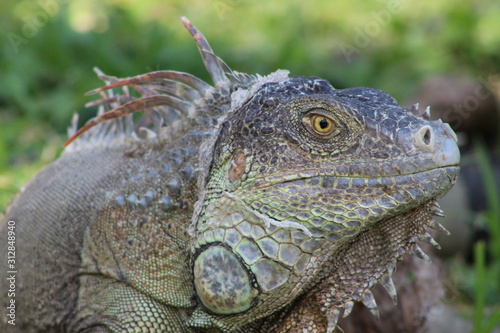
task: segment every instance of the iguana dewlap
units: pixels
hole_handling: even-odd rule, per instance
[[[2,332],[319,332],[334,330],[340,314],[347,315],[356,301],[362,302],[376,313],[376,303],[369,289],[380,282],[395,300],[396,294],[391,278],[397,260],[407,252],[426,258],[416,241],[436,244],[426,229],[443,229],[431,216],[442,214],[435,199],[445,194],[456,180],[460,155],[453,130],[441,121],[430,121],[427,111],[402,109],[387,93],[371,88],[334,89],[327,81],[314,77],[289,77],[285,70],[262,77],[234,72],[214,54],[205,39],[187,19],[182,20],[198,46],[213,86],[187,73],[160,71],[122,80],[99,74],[108,85],[94,92],[110,91],[94,104],[101,104],[101,113],[78,132],[74,124],[68,146],[59,159],[38,173],[8,206],[1,226],[0,239],[2,258],[6,258],[9,221],[15,221],[15,326],[6,322],[11,319],[1,314]],[[124,88],[122,96],[110,89],[125,86],[139,92],[139,98]],[[4,276],[10,270],[5,259],[1,259],[0,270]],[[0,285],[3,294],[10,288],[5,276]],[[9,305],[10,297],[1,297],[3,309]],[[144,109],[144,116],[139,119],[131,113]]]

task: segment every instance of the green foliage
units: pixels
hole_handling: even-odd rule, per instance
[[[491,333],[500,323],[500,309],[494,309],[492,314],[487,314],[488,309],[487,294],[491,294],[493,291],[488,289],[489,281],[496,279],[498,282],[499,272],[500,272],[498,262],[494,265],[490,267],[486,267],[486,245],[482,242],[478,242],[475,247],[474,251],[475,257],[475,276],[474,313],[473,318],[474,320],[473,333]],[[498,289],[496,293],[498,296]]]
[[[492,295],[497,299],[490,302],[498,305],[500,289],[500,194],[490,161],[484,143],[476,141],[474,146],[476,151],[481,171],[482,180],[487,193],[488,209],[486,219],[491,237],[490,246],[490,251],[492,258],[491,265],[486,266],[486,245],[482,242],[477,243],[475,247],[475,281],[474,324],[473,333],[490,333],[495,327],[500,326],[500,309],[496,308],[489,316],[486,312],[489,306],[487,299],[487,295]],[[496,283],[488,283],[488,281],[493,281]]]
[[[500,194],[499,190],[496,186],[497,182],[493,172],[493,168],[484,143],[482,142],[475,142],[474,146],[477,153],[477,158],[480,166],[482,179],[487,196],[487,204],[488,210],[486,218],[491,235],[493,239],[491,243],[491,252],[496,262],[500,262]],[[500,289],[500,278],[499,281],[498,279]]]

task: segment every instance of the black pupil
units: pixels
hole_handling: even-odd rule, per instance
[[[322,118],[319,123],[319,127],[320,125],[321,129],[325,129],[327,128],[329,124],[327,119],[326,118]]]

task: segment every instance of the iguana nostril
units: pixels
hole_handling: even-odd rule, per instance
[[[416,147],[417,147],[425,153],[431,153],[430,159],[434,162],[434,167],[445,167],[459,164],[460,154],[456,141],[456,137],[447,124],[438,121],[432,125],[427,124],[420,127],[414,134],[414,142]]]
[[[416,135],[416,142],[419,147],[425,149],[431,149],[433,146],[433,132],[432,128],[428,125],[423,125],[418,131]]]
[[[430,129],[425,129],[423,135],[423,139],[422,137],[424,144],[429,145],[430,145],[431,141],[431,133]]]

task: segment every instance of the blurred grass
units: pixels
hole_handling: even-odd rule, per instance
[[[499,294],[498,290],[498,286],[493,285],[489,282],[497,280],[500,275],[498,261],[491,265],[487,266],[486,261],[486,245],[482,240],[475,245],[474,252],[475,257],[474,284],[474,296],[473,333],[489,333],[500,326],[500,309],[498,308],[498,304],[492,303],[496,306],[492,308],[487,300],[488,296]]]
[[[474,142],[474,146],[481,171],[482,180],[485,189],[488,209],[486,218],[492,238],[499,241],[495,241],[491,242],[491,252],[495,262],[500,263],[500,192],[496,185],[498,184],[494,176],[493,165],[488,155],[485,143],[480,141]],[[498,287],[500,290],[500,279],[498,282]]]
[[[500,309],[499,305],[500,285],[500,191],[495,185],[499,183],[495,180],[492,163],[489,158],[485,143],[477,140],[474,145],[481,171],[482,180],[487,196],[487,204],[488,210],[486,214],[486,220],[491,237],[490,243],[491,263],[487,266],[486,259],[487,246],[482,242],[478,242],[475,247],[475,270],[474,278],[475,282],[474,291],[474,322],[473,333],[489,333],[496,327],[500,326]],[[487,313],[488,304],[497,305]],[[487,303],[487,296],[495,298]]]
[[[217,54],[234,69],[241,72],[267,74],[279,68],[290,70],[292,75],[319,76],[329,80],[336,87],[368,86],[385,90],[401,102],[412,95],[421,81],[429,75],[444,73],[466,74],[476,78],[498,73],[500,62],[500,2],[493,0],[470,0],[458,2],[442,0],[421,2],[365,0],[361,7],[358,2],[319,0],[308,2],[297,1],[193,0],[186,1],[76,0],[69,2],[53,0],[3,0],[0,4],[0,27],[2,34],[0,52],[0,211],[41,166],[54,160],[60,152],[72,114],[78,112],[81,124],[95,114],[96,109],[83,107],[93,97],[85,97],[84,93],[101,85],[91,69],[96,65],[109,75],[124,77],[160,69],[171,69],[188,72],[209,81],[193,41],[182,26],[179,17],[186,16],[205,34]],[[486,293],[486,305],[498,299],[499,293]],[[485,286],[489,286],[498,275],[490,276],[487,267]],[[462,268],[463,276],[475,273]],[[472,288],[472,294],[481,290]]]

